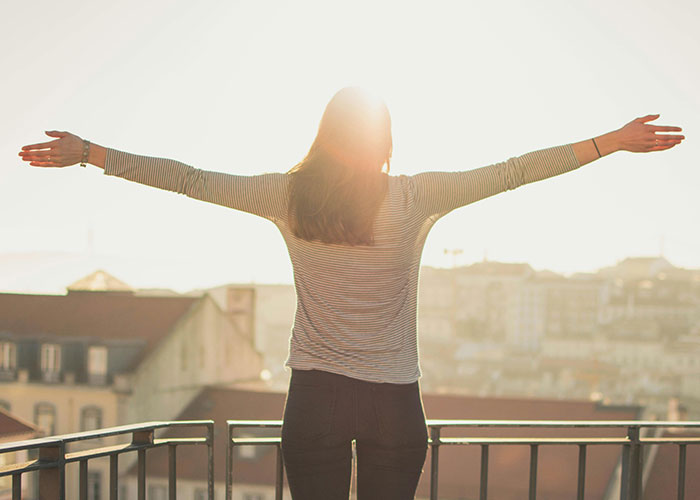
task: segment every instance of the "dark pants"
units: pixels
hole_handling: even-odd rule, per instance
[[[351,478],[352,440],[356,440],[357,462],[357,500],[413,500],[427,451],[427,431],[418,382],[407,384],[372,383],[322,371],[293,370],[285,408],[282,432],[282,450],[289,485],[294,500],[322,500],[348,499]]]

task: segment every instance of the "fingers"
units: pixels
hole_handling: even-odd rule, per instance
[[[32,166],[47,168],[58,168],[62,166],[59,163],[51,161],[52,162],[30,162],[29,165]]]
[[[659,144],[650,148],[647,150],[648,152],[661,151],[670,149],[679,144],[679,142],[670,142],[672,143],[664,144]]]
[[[639,117],[633,121],[641,123],[646,123],[650,121],[652,121],[659,118],[661,114],[655,114],[651,115],[647,115],[643,117]]]
[[[30,145],[23,146],[21,150],[33,150],[49,148],[55,145],[59,142],[59,139],[56,140],[43,143],[39,143]]]
[[[659,140],[672,140],[681,141],[685,139],[685,136],[681,135],[659,135],[657,134],[658,141]]]
[[[45,134],[52,137],[57,137],[62,138],[67,136],[70,135],[68,132],[62,131],[61,132],[57,131],[45,131]]]
[[[663,126],[649,125],[648,128],[653,131],[658,132],[678,132],[682,131],[682,127],[668,126]]]
[[[43,150],[39,151],[35,151],[21,152],[19,154],[23,159],[27,161],[38,160],[43,160],[50,157],[57,158],[60,156],[54,151],[52,155],[52,150]]]
[[[47,154],[42,155],[22,155],[22,160],[28,162],[30,166],[45,167],[58,167],[65,166],[64,163],[63,157],[58,155],[54,156],[50,156]]]
[[[658,139],[653,141],[649,141],[646,145],[642,150],[646,152],[661,151],[669,149],[681,143],[683,139]]]

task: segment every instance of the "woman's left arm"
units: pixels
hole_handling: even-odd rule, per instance
[[[202,170],[172,159],[138,155],[90,144],[89,163],[104,169],[105,174],[119,177],[145,185],[182,194],[192,198],[232,208],[273,220],[283,219],[286,215],[286,204],[287,176],[283,174],[269,174],[245,176]],[[65,167],[80,163],[83,150],[83,140],[73,134],[66,132],[47,132],[47,135],[59,138],[53,141],[24,146],[20,155],[24,160],[37,167]]]

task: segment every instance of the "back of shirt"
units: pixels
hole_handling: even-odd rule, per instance
[[[349,246],[306,241],[295,237],[290,230],[287,219],[289,174],[270,174],[243,176],[201,170],[174,160],[135,155],[111,149],[107,150],[105,173],[243,211],[269,219],[276,224],[285,239],[294,271],[297,306],[287,365],[299,369],[318,369],[369,381],[404,384],[416,381],[420,376],[417,340],[417,292],[421,253],[429,230],[438,219],[457,208],[504,191],[578,168],[579,164],[570,144],[533,152],[482,168],[452,172],[427,172],[411,176],[390,176],[388,192],[380,207],[374,226],[375,243],[371,246]]]
[[[409,383],[419,378],[416,328],[417,322],[417,288],[421,252],[432,221],[417,211],[411,177],[393,177],[389,178],[387,194],[380,207],[374,225],[374,244],[370,246],[353,246],[304,241],[292,235],[285,217],[276,222],[285,239],[294,270],[297,307],[287,366],[298,369],[317,369],[375,382]]]

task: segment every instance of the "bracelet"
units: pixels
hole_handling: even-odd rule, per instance
[[[596,143],[594,138],[592,138],[593,143],[597,152],[599,156],[600,159],[602,156]]]
[[[88,161],[90,146],[90,141],[86,140],[83,140],[83,148],[81,161],[80,166],[85,168]]]

